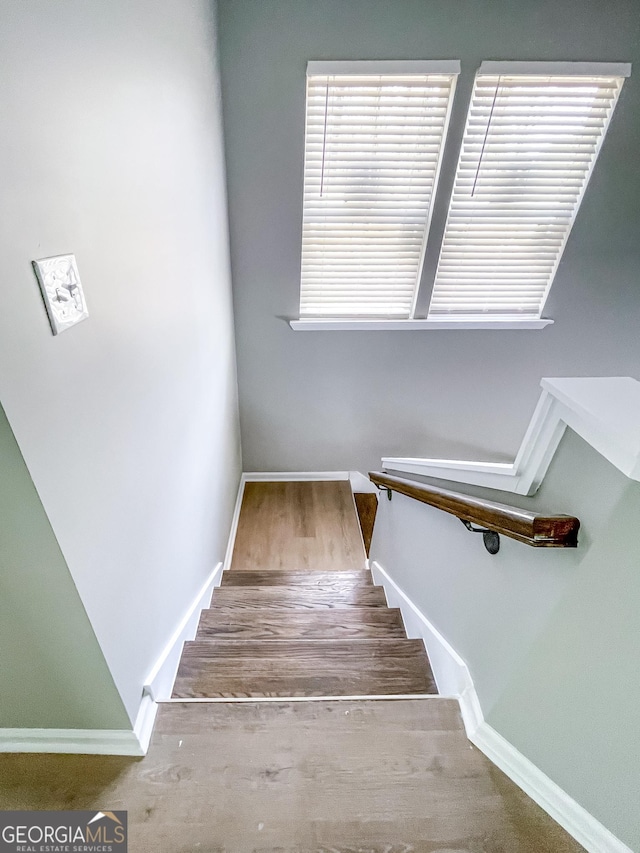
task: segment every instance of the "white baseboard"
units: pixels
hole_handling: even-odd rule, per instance
[[[245,482],[287,482],[310,481],[341,481],[350,480],[353,492],[372,492],[377,494],[377,489],[365,474],[358,471],[311,471],[307,472],[246,472],[242,474],[240,488],[240,502]],[[236,507],[239,515],[240,503]]]
[[[317,471],[315,472],[245,472],[242,476],[244,482],[277,482],[318,481],[327,480],[332,481],[349,479],[349,472],[345,471]]]
[[[372,561],[370,565],[374,581],[383,586],[389,606],[400,608],[408,637],[423,639],[440,695],[459,698],[475,692],[467,665],[435,627],[409,598],[378,562]],[[469,710],[474,711],[473,704],[469,702]]]
[[[191,640],[195,637],[202,609],[209,606],[214,587],[219,585],[221,579],[223,563],[219,562],[204,583],[171,636],[163,650],[145,680],[143,687],[143,694],[149,696],[155,702],[161,701],[170,697],[178,668],[184,642]]]
[[[379,491],[375,484],[370,480],[368,476],[358,471],[349,471],[349,478],[352,490],[355,493],[371,493],[379,495]]]
[[[242,473],[240,479],[228,540],[223,565],[223,571],[230,569],[239,521],[247,475]]]
[[[440,693],[458,699],[468,739],[477,747],[531,798],[590,853],[633,853],[629,848],[494,729],[486,723],[469,669],[465,662],[378,562],[372,560],[371,569],[374,580],[383,586],[389,605],[400,608],[408,636],[423,639]]]
[[[159,708],[159,704],[146,691],[143,695],[134,726],[133,731],[138,743],[141,755],[146,755],[152,736],[156,718]]]
[[[146,752],[135,732],[131,730],[79,729],[51,729],[5,728],[0,730],[0,753],[50,753],[142,756]]]
[[[483,722],[469,738],[479,749],[590,853],[633,853],[633,851],[571,797],[493,728]]]

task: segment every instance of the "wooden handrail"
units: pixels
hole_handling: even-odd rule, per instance
[[[369,479],[379,487],[394,491],[454,515],[463,521],[478,525],[535,547],[576,547],[580,523],[577,518],[565,515],[551,515],[536,513],[487,500],[379,472],[369,472]]]

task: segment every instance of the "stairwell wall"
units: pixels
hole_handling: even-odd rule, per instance
[[[640,314],[638,215],[640,172],[634,165],[640,145],[640,76],[636,69],[627,81],[544,311],[555,323],[542,331],[292,332],[286,321],[299,313],[306,64],[308,60],[461,59],[462,66],[432,221],[436,233],[444,224],[473,77],[480,63],[487,59],[629,61],[640,67],[640,6],[633,0],[539,0],[535,2],[472,0],[220,0],[221,64],[227,157],[243,447],[246,471],[373,470],[383,455],[512,461],[536,404],[541,376],[640,375],[640,348],[636,345]]]
[[[216,6],[209,0],[55,0],[43,3],[8,0],[0,5],[1,114],[3,129],[0,141],[2,286],[0,321],[0,398],[60,551],[52,539],[33,566],[28,551],[11,550],[2,568],[16,600],[28,597],[33,572],[56,573],[71,602],[72,591],[64,577],[65,561],[111,674],[98,669],[107,682],[113,677],[131,722],[136,718],[145,678],[204,581],[224,555],[241,470],[216,31]],[[74,251],[88,304],[89,318],[57,337],[52,337],[30,260]],[[63,641],[46,623],[14,672],[15,679],[27,665],[37,668],[48,637],[60,655]],[[59,709],[47,724],[75,725],[72,712]],[[83,623],[80,609],[69,624]],[[95,653],[87,639],[87,661]],[[17,615],[5,624],[15,631]],[[75,641],[87,638],[86,624]]]
[[[66,564],[3,410],[0,405],[0,457],[2,464],[0,483],[0,637],[0,728],[129,729],[129,720]]]
[[[463,491],[521,507],[576,515],[581,521],[578,549],[535,549],[502,536],[500,551],[495,557],[485,552],[480,535],[468,533],[457,518],[399,495],[380,501],[370,556],[381,565],[468,665],[486,722],[633,850],[640,849],[640,822],[635,806],[640,749],[636,735],[640,685],[635,674],[640,653],[640,583],[637,569],[640,556],[635,530],[640,512],[640,484],[628,479],[568,428],[538,493],[531,498],[464,485]]]

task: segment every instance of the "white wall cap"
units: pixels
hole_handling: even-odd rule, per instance
[[[630,377],[580,377],[576,378],[545,378],[541,380],[542,395],[514,463],[510,464],[483,461],[401,457],[383,457],[382,464],[384,469],[427,476],[523,494],[534,494],[542,481],[558,446],[566,424],[627,477],[640,482],[640,382]]]

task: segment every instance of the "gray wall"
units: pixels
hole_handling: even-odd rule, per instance
[[[575,434],[567,430],[538,495],[528,498],[468,487],[463,490],[510,504],[579,516],[581,526],[578,549],[535,549],[501,536],[501,551],[493,557],[486,552],[478,535],[468,533],[457,518],[399,495],[379,503],[371,553],[468,664],[487,722],[635,851],[640,849],[640,820],[637,807],[637,775],[640,759],[637,718],[640,696],[637,663],[640,656],[640,582],[638,570],[640,551],[635,532],[640,511],[640,484],[629,480]]]
[[[640,264],[639,218],[640,172],[635,166],[640,140],[640,63],[625,87],[545,312],[556,324],[542,331],[337,332],[293,333],[282,318],[298,315],[302,195],[305,68],[308,59],[460,58],[463,66],[450,133],[451,142],[460,138],[474,72],[483,59],[639,61],[640,6],[633,0],[537,0],[531,3],[508,0],[220,0],[221,57],[244,460],[245,470],[363,470],[378,465],[381,455],[419,455],[502,459],[514,456],[536,402],[542,375],[640,375],[640,348],[637,344],[640,302],[637,271]],[[442,224],[458,151],[449,147],[433,222]]]
[[[0,406],[0,455],[2,475],[0,481],[0,727],[67,728],[128,728],[128,718],[59,547],[2,408]]]
[[[215,5],[207,0],[3,0],[0,10],[1,115],[0,168],[3,183],[0,204],[3,303],[0,313],[0,397],[32,478],[130,718],[136,717],[143,680],[210,571],[223,556],[239,477],[240,461],[221,120],[216,53]],[[90,312],[89,320],[53,338],[29,261],[67,252],[75,252]],[[3,571],[19,575],[22,570],[18,556]]]

